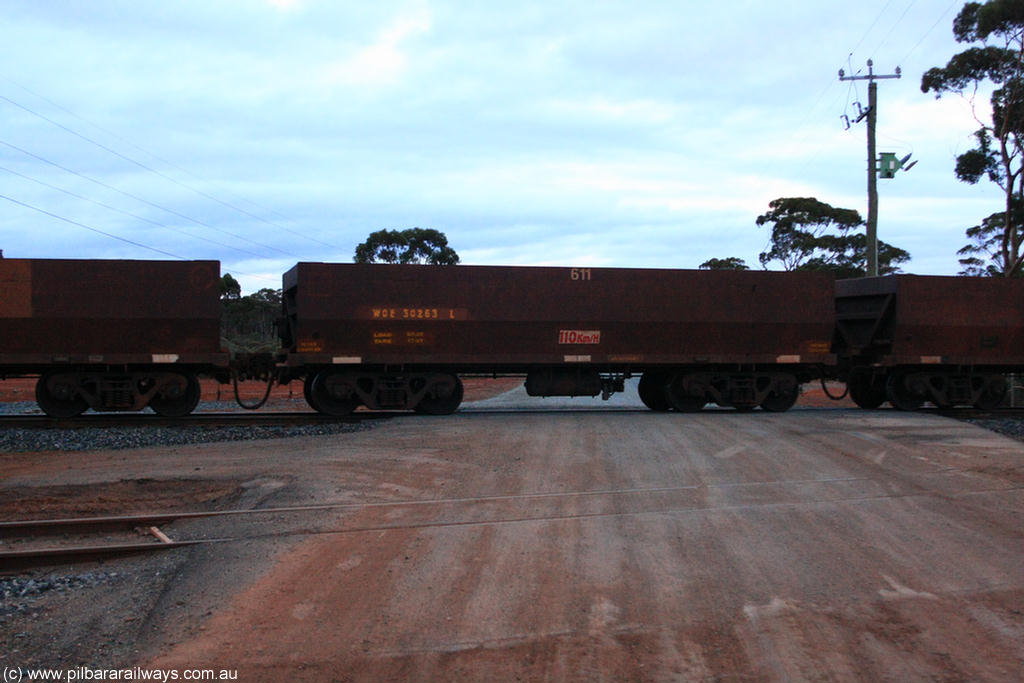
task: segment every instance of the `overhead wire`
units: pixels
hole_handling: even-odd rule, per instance
[[[0,194],[0,198],[29,209],[56,219],[85,229],[129,244],[143,249],[181,260],[188,260],[186,257],[154,247],[117,235],[65,217],[41,208],[2,194]]]
[[[902,22],[912,7],[916,4],[916,0],[911,0],[898,19],[894,22],[885,36],[876,47],[872,54],[877,54],[881,49],[889,40],[896,29]]]
[[[934,23],[914,45],[901,60],[901,63],[906,62],[909,58],[934,30],[956,5],[960,3],[963,0],[953,0],[943,13],[939,15],[939,16]]]
[[[95,199],[90,198],[14,170],[0,164],[0,169],[16,176],[83,201],[88,202],[106,209],[129,217],[145,223],[172,231],[190,238],[200,240],[214,245],[223,247],[262,259],[261,254],[236,247],[228,244],[190,233],[185,231],[110,205]]]
[[[79,172],[6,141],[0,138],[0,144],[54,167],[129,198],[201,226],[233,237],[268,250],[277,252],[281,254],[296,257],[298,255],[250,239],[221,228],[219,228],[177,211],[150,201]]]
[[[888,0],[872,21],[854,47],[848,54],[847,65],[851,72],[854,73],[851,58],[856,51],[867,39],[892,4],[893,0]],[[835,79],[829,79],[828,83],[817,96],[808,111],[803,122],[804,123],[816,114],[816,110],[819,104],[825,96],[836,84]],[[850,85],[847,89],[846,98],[847,102],[844,110],[849,107],[849,95],[851,88],[859,101],[859,91],[855,81],[850,81]],[[795,126],[795,130],[799,130],[803,125]],[[904,12],[903,17],[909,10],[909,6]],[[911,0],[911,5],[917,0]],[[902,15],[897,23],[903,19]],[[893,33],[891,28],[889,34]]]
[[[850,52],[850,55],[853,55],[865,41],[886,11],[887,11],[893,0],[887,0],[886,3],[867,29],[862,37]]]
[[[283,231],[325,246],[336,248],[340,247],[309,236],[276,223],[219,198],[189,184],[179,180],[147,165],[65,125],[38,112],[4,95],[0,95],[0,99],[30,114],[35,116],[60,129],[99,148],[108,153],[132,164],[167,181],[184,188],[196,194],[230,209]]]

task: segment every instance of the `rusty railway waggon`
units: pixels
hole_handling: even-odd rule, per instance
[[[346,415],[360,406],[447,415],[459,407],[463,393],[460,375],[524,375],[527,394],[535,396],[609,396],[624,389],[626,379],[637,376],[640,398],[651,410],[692,412],[710,403],[742,410],[784,411],[796,402],[802,384],[818,377],[846,380],[851,397],[860,407],[875,408],[886,402],[909,411],[924,405],[995,407],[1007,393],[1006,374],[1024,372],[1024,281],[900,275],[835,282],[826,274],[605,268],[375,265],[300,263],[284,274],[279,353],[232,357],[221,348],[219,266],[216,261],[105,261],[0,259],[0,377],[36,376],[36,401],[49,416],[69,417],[87,410],[152,410],[168,417],[190,414],[199,400],[199,375],[225,381],[258,377],[277,382],[302,381],[307,403],[325,414]]]
[[[198,373],[222,374],[228,366],[228,354],[221,350],[219,268],[218,261],[144,261],[20,259],[0,259],[0,376],[39,375],[35,396],[41,408],[52,417],[71,417],[91,408],[95,410],[140,410],[147,406],[163,416],[181,416],[193,411],[199,399]]]
[[[877,408],[886,400],[899,409],[914,410],[928,401],[942,408],[969,404],[986,410],[1000,405],[1007,393],[1006,374],[1024,371],[1024,283],[1020,279],[895,275],[836,282],[836,348],[840,372],[847,382],[852,400],[863,408]]]
[[[796,401],[801,383],[821,375],[823,367],[832,363],[833,280],[821,274],[602,268],[457,266],[453,267],[300,263],[284,275],[284,323],[280,329],[287,367],[285,379],[303,377],[306,400],[319,411],[343,416],[362,404],[374,409],[398,408],[436,414],[454,412],[463,396],[459,373],[525,374],[527,392],[534,396],[608,395],[623,389],[624,379],[640,374],[639,396],[653,410],[695,411],[711,403],[743,409],[787,410]]]

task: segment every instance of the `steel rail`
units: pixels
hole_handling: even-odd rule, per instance
[[[42,548],[6,551],[0,552],[0,575],[43,566],[52,566],[146,553],[190,546],[214,541],[212,539],[142,543],[133,543]]]
[[[207,538],[173,541],[154,528],[149,530],[163,542],[45,548],[0,552],[0,575],[18,569],[85,561],[91,559],[208,544],[239,542],[268,538],[362,533],[383,531],[555,521],[649,514],[679,513],[715,509],[706,505],[682,506],[667,504],[633,510],[619,509],[569,512],[558,514],[523,514],[490,518],[456,519],[436,519],[321,529],[273,530],[233,537]],[[179,519],[269,513],[305,512],[332,509],[360,509],[404,506],[457,505],[471,503],[492,504],[497,501],[627,495],[649,498],[651,493],[663,493],[700,489],[697,485],[684,486],[616,489],[566,492],[545,492],[463,498],[355,503],[329,503],[317,505],[214,511],[45,520],[29,520],[0,523],[0,531],[35,531],[50,526],[64,532],[117,525],[142,526]],[[727,505],[721,509],[736,509],[752,507],[805,505],[834,505],[841,502],[852,503],[869,500],[946,496],[938,491],[908,491],[899,493],[873,494],[854,494],[818,499],[791,499]],[[724,484],[721,488],[774,486],[785,484],[819,485],[837,482],[871,480],[863,477]],[[1021,486],[967,491],[953,497],[960,497],[1021,490]]]
[[[343,417],[332,416],[314,412],[228,413],[198,413],[178,418],[170,418],[144,413],[105,413],[84,415],[71,418],[54,418],[43,415],[0,415],[0,428],[73,429],[96,427],[206,427],[231,426],[301,426],[305,425],[357,423],[364,421],[393,417],[395,413],[359,412]]]

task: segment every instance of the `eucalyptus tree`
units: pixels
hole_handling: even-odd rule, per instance
[[[865,224],[857,210],[834,207],[815,198],[797,198],[777,198],[769,203],[769,211],[755,219],[758,226],[771,225],[770,247],[759,255],[759,260],[764,268],[775,262],[780,263],[784,270],[824,270],[832,272],[838,277],[860,277],[865,275],[867,263],[867,244],[865,233],[859,229]],[[879,240],[878,247],[879,274],[899,272],[899,265],[911,259],[907,251]]]
[[[921,90],[939,97],[945,93],[958,93],[970,102],[978,128],[974,133],[975,147],[957,157],[955,171],[957,178],[973,185],[985,178],[999,186],[1005,195],[1005,208],[967,231],[970,243],[960,251],[965,271],[974,274],[993,274],[1011,277],[1020,274],[1024,268],[1024,232],[1020,215],[1024,208],[1024,3],[1020,0],[989,0],[983,3],[971,2],[964,5],[952,24],[957,42],[974,45],[953,56],[945,66],[929,69],[922,77]],[[979,94],[991,85],[987,104],[979,103]],[[988,256],[991,262],[987,266],[980,256]]]
[[[443,265],[454,265],[459,263],[459,256],[448,244],[447,238],[442,232],[432,229],[422,229],[417,227],[404,230],[381,230],[371,233],[365,241],[356,247],[354,259],[355,263],[387,263]]]

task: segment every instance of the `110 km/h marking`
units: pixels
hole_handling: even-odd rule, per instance
[[[558,343],[574,345],[581,344],[600,344],[600,338],[601,334],[600,330],[560,330],[559,333]]]

